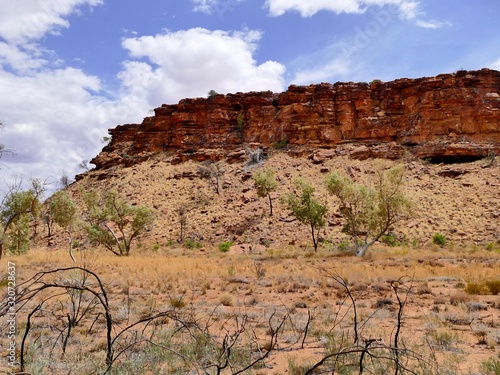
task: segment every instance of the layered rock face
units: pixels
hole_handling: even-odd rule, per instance
[[[142,124],[122,125],[108,131],[113,139],[92,162],[99,168],[142,161],[157,152],[171,152],[176,162],[192,158],[200,160],[227,158],[236,160],[244,154],[242,150],[247,146],[264,148],[285,146],[292,152],[314,152],[316,160],[341,153],[348,153],[357,158],[375,157],[398,158],[408,151],[418,157],[448,160],[472,159],[500,153],[500,72],[483,68],[479,71],[462,71],[452,74],[445,74],[430,78],[400,79],[390,82],[317,84],[306,86],[291,86],[284,93],[256,92],[219,95],[209,98],[185,99],[174,105],[163,105],[155,110],[155,115],[144,119]]]

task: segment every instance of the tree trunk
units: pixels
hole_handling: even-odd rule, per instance
[[[74,257],[72,252],[73,248],[73,240],[72,233],[70,232],[68,232],[69,236],[69,254],[73,262],[76,263],[76,261]],[[69,331],[68,334],[69,336]]]
[[[374,244],[373,243],[377,240],[373,240],[369,242],[362,245],[360,250],[358,251],[357,252],[357,256],[361,257],[364,256],[365,253],[368,248],[369,247]]]
[[[272,200],[270,195],[268,192],[268,196],[270,208],[270,216],[273,216],[273,211]]]
[[[312,224],[311,225],[311,232],[313,241],[314,249],[315,253],[317,250],[317,242],[316,240],[314,228]]]

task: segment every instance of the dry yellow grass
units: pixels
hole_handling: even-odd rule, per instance
[[[245,313],[253,318],[260,329],[265,329],[265,318],[272,310],[297,311],[296,319],[305,325],[306,311],[314,311],[315,320],[311,328],[315,333],[308,339],[309,347],[323,346],[316,339],[331,328],[332,318],[349,306],[346,302],[338,305],[346,296],[341,287],[325,273],[338,274],[346,280],[357,299],[359,320],[370,318],[363,334],[389,338],[394,326],[395,298],[389,282],[405,277],[402,282],[409,283],[412,278],[412,292],[405,307],[403,337],[407,345],[417,347],[425,339],[440,342],[449,339],[451,347],[434,347],[442,361],[449,357],[450,350],[460,352],[460,361],[455,361],[457,374],[470,369],[477,369],[482,361],[500,352],[500,326],[498,322],[499,297],[491,295],[471,296],[459,301],[454,296],[462,293],[467,281],[473,279],[480,282],[497,278],[500,273],[500,256],[493,252],[464,250],[457,251],[415,250],[404,248],[376,247],[367,258],[332,256],[331,252],[308,253],[303,251],[288,252],[272,249],[255,255],[223,253],[214,248],[207,248],[203,251],[172,248],[156,252],[140,251],[129,257],[117,257],[102,251],[77,252],[80,264],[85,265],[100,275],[107,286],[117,322],[124,322],[172,307],[172,299],[182,300],[186,309],[193,309],[198,316],[210,317],[227,328],[232,316]],[[35,249],[25,256],[8,258],[15,263],[21,280],[39,271],[74,265],[65,251],[59,250]],[[303,352],[297,348],[285,354],[278,354],[273,360],[275,370],[261,373],[278,374],[289,366],[288,358],[303,358]],[[486,306],[486,310],[470,311],[469,301]],[[349,314],[342,326],[345,330],[351,327]],[[483,345],[478,344],[477,334],[484,331]],[[264,273],[257,275],[255,267],[256,260]],[[291,331],[283,337],[297,337]],[[308,359],[320,358],[309,353]],[[128,312],[123,309],[124,304],[129,305]]]

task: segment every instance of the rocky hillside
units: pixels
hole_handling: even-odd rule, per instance
[[[279,248],[310,245],[309,232],[279,202],[280,196],[292,191],[296,177],[305,178],[317,187],[317,194],[329,204],[328,224],[321,234],[325,246],[335,247],[347,238],[341,233],[342,223],[335,200],[326,194],[324,182],[327,172],[334,171],[349,175],[358,182],[371,184],[376,158],[385,158],[388,165],[403,163],[407,166],[406,193],[415,203],[415,217],[396,228],[394,234],[399,241],[415,247],[429,245],[435,232],[444,234],[451,244],[483,246],[495,244],[500,240],[500,169],[496,155],[500,155],[500,71],[484,70],[442,75],[433,78],[403,79],[390,82],[318,84],[305,87],[293,86],[280,95],[268,92],[220,95],[205,99],[185,99],[174,105],[165,105],[155,110],[155,116],[146,118],[141,125],[123,125],[110,130],[112,140],[93,161],[98,168],[77,177],[78,182],[69,189],[77,200],[82,191],[116,189],[133,204],[144,205],[153,209],[157,219],[154,227],[142,241],[162,246],[179,240],[180,228],[177,210],[182,204],[187,211],[186,237],[204,246],[216,245],[223,241],[269,245]],[[279,186],[274,194],[275,212],[273,217],[268,216],[266,201],[258,199],[251,177],[256,168],[275,168]],[[199,162],[207,159],[222,160],[221,193],[217,194],[198,173]],[[248,164],[251,153],[265,156],[261,164]]]
[[[257,92],[216,95],[209,98],[183,99],[178,104],[164,105],[155,109],[155,115],[144,119],[142,124],[122,125],[108,131],[112,136],[111,143],[92,161],[100,170],[121,164],[129,165],[143,161],[159,152],[172,154],[172,162],[176,163],[190,159],[200,160],[225,158],[231,162],[245,159],[244,147],[287,147],[291,153],[304,154],[319,149],[330,149],[326,154],[331,157],[341,154],[350,154],[353,158],[365,159],[369,157],[400,158],[406,151],[420,158],[431,158],[442,161],[472,160],[493,154],[500,154],[500,72],[487,69],[476,71],[459,71],[453,74],[445,74],[430,78],[401,79],[391,82],[374,81],[370,83],[324,83],[307,86],[292,86],[284,93]]]
[[[320,234],[324,241],[323,248],[335,249],[348,238],[341,232],[342,219],[338,211],[338,202],[327,194],[324,184],[327,174],[334,171],[350,176],[360,183],[370,184],[374,177],[373,171],[377,163],[381,162],[389,164],[404,163],[407,168],[405,180],[405,193],[414,203],[414,217],[393,229],[394,236],[401,242],[416,249],[429,247],[436,232],[445,235],[451,248],[458,249],[475,245],[483,248],[495,245],[500,238],[500,158],[489,158],[468,163],[448,165],[437,165],[414,158],[406,158],[395,161],[383,161],[371,158],[363,161],[344,156],[326,159],[320,164],[307,157],[292,157],[283,150],[271,150],[269,157],[261,164],[231,163],[222,162],[221,193],[217,195],[211,185],[197,174],[199,162],[191,161],[172,165],[169,155],[157,154],[148,160],[129,167],[115,166],[105,170],[94,170],[83,175],[79,181],[70,187],[73,197],[78,199],[84,191],[94,190],[105,191],[114,188],[133,205],[144,205],[153,209],[157,220],[149,233],[138,241],[143,243],[145,249],[152,249],[155,243],[162,248],[178,243],[180,235],[180,222],[177,210],[183,204],[187,209],[187,221],[184,241],[189,240],[209,248],[225,241],[233,241],[238,244],[252,244],[271,245],[271,249],[279,251],[312,246],[309,228],[297,221],[280,201],[281,196],[294,190],[294,181],[300,176],[317,187],[317,196],[328,204],[327,224]],[[269,206],[267,200],[258,198],[251,176],[255,170],[270,167],[275,169],[279,187],[272,195],[274,204],[273,217],[269,217]]]

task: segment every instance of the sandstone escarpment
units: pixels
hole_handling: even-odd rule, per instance
[[[158,152],[171,152],[174,162],[190,159],[238,159],[247,145],[264,148],[287,145],[287,149],[298,152],[310,151],[329,156],[348,153],[357,158],[378,157],[397,158],[407,151],[421,158],[433,158],[447,160],[474,159],[493,154],[500,154],[500,72],[483,68],[479,71],[460,71],[453,74],[445,74],[430,78],[400,79],[390,82],[374,81],[370,83],[324,83],[306,86],[291,86],[284,93],[256,92],[219,95],[208,98],[184,99],[174,105],[163,105],[155,110],[155,115],[144,119],[142,124],[122,125],[108,131],[112,136],[111,142],[92,162],[99,168],[107,168],[114,165],[134,163],[145,159]]]

